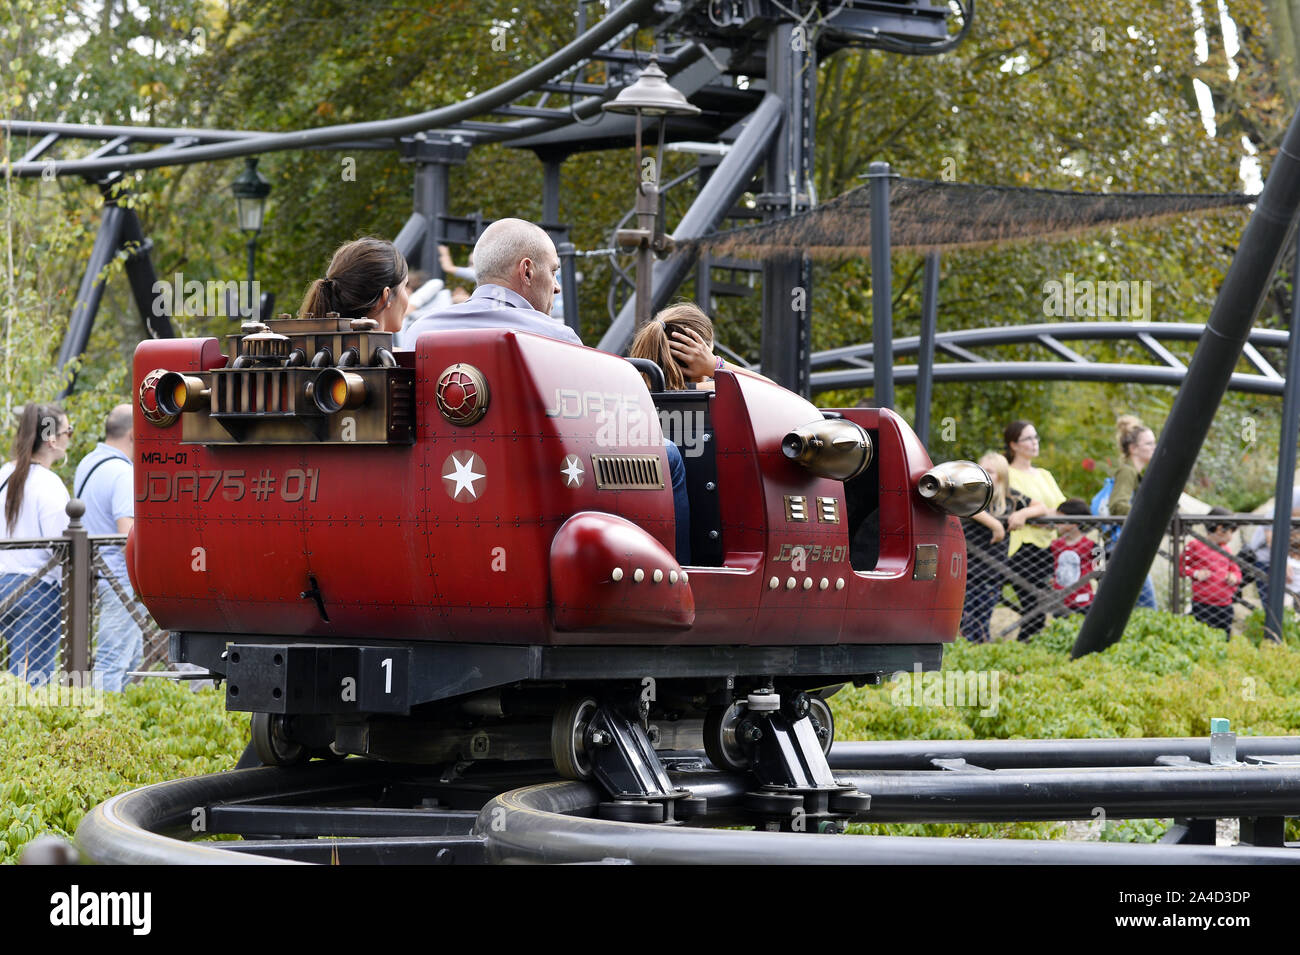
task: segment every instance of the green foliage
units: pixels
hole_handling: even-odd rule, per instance
[[[169,779],[233,769],[248,736],[248,714],[225,712],[222,693],[211,690],[195,692],[167,680],[153,680],[129,686],[122,694],[104,693],[101,713],[92,706],[79,708],[67,705],[6,705],[0,727],[0,863],[15,863],[23,845],[45,831],[71,838],[84,815],[97,804],[123,791]],[[16,678],[0,673],[0,700],[22,699]],[[35,698],[52,704],[69,700],[49,699],[54,690],[44,689]]]
[[[879,687],[847,688],[833,698],[837,739],[962,739],[1180,737],[1208,735],[1210,718],[1227,717],[1238,735],[1294,735],[1300,727],[1300,645],[1291,638],[1282,646],[1266,643],[1257,646],[1239,636],[1226,643],[1219,632],[1186,617],[1140,610],[1134,612],[1123,640],[1104,651],[1073,660],[1068,658],[1079,624],[1069,619],[1051,621],[1029,645],[1012,642],[976,645],[959,640],[946,650],[942,670],[981,673],[991,682],[996,673],[997,695],[966,706],[907,705],[913,698],[904,682],[888,682]],[[1103,841],[1150,841],[1163,831],[1164,822],[1129,822],[1108,824]],[[868,831],[884,834],[989,835],[976,827],[946,826],[879,826]],[[1058,831],[1036,824],[1022,833],[1014,826],[1005,833],[1029,838],[1056,837]]]
[[[1265,627],[1265,611],[1261,608],[1252,612],[1242,626],[1242,636],[1258,647],[1264,645],[1274,645]],[[1300,615],[1289,609],[1283,609],[1283,643],[1289,647],[1300,649]]]

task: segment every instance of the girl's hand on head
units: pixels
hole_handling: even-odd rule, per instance
[[[670,348],[674,358],[682,368],[684,376],[689,380],[696,381],[711,377],[716,367],[716,360],[708,344],[697,333],[690,329],[674,329],[669,336]]]

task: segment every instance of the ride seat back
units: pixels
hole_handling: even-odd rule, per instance
[[[664,436],[677,444],[682,453],[685,466],[691,517],[691,564],[695,566],[723,566],[724,553],[716,455],[716,444],[711,411],[714,392],[690,390],[652,393]]]

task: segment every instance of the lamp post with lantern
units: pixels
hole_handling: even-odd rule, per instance
[[[256,243],[263,225],[266,199],[271,189],[270,182],[257,171],[258,157],[246,157],[244,170],[231,184],[230,189],[236,201],[239,229],[249,236],[247,243],[248,281],[251,297],[254,280]],[[250,303],[250,309],[256,309],[259,303]]]
[[[618,229],[617,241],[620,246],[637,249],[635,326],[639,329],[650,321],[652,309],[652,277],[653,255],[671,252],[673,240],[665,234],[659,216],[659,197],[658,182],[662,159],[665,119],[669,116],[687,116],[700,114],[700,109],[689,103],[682,93],[669,84],[665,73],[659,68],[656,57],[652,55],[650,64],[642,70],[635,82],[621,91],[615,99],[602,107],[606,112],[635,116],[635,142],[637,189],[635,210],[637,219],[636,229]],[[659,117],[658,138],[655,157],[642,156],[643,117]]]

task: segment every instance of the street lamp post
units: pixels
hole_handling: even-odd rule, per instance
[[[651,318],[653,293],[652,282],[653,257],[656,253],[665,254],[673,250],[672,238],[663,233],[663,225],[658,216],[659,198],[658,182],[663,150],[664,121],[667,116],[697,115],[701,110],[690,104],[680,92],[671,86],[653,54],[650,64],[642,71],[635,82],[620,92],[616,99],[602,107],[607,112],[635,116],[635,143],[637,192],[635,210],[638,228],[618,230],[617,239],[619,246],[636,249],[636,328],[642,328]],[[660,118],[655,158],[642,157],[643,118],[647,116]]]
[[[255,254],[257,239],[263,225],[266,199],[271,189],[270,182],[257,171],[258,158],[246,157],[244,170],[231,184],[231,191],[236,201],[239,229],[250,237],[247,242],[248,281],[250,300],[254,286]],[[250,301],[250,310],[255,310],[259,304]]]

